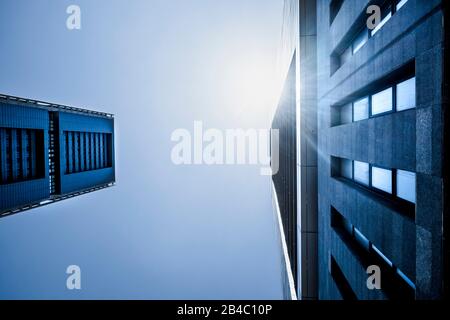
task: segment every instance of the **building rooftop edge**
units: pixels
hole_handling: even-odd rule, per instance
[[[84,114],[109,118],[114,118],[114,114],[103,112],[86,109],[59,104],[47,102],[42,101],[34,99],[23,98],[0,93],[0,101],[5,101],[18,103],[22,103],[34,106],[35,107],[47,109],[51,111],[55,111],[59,110],[81,114]]]

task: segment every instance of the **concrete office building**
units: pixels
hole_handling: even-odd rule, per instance
[[[110,114],[4,95],[0,95],[0,217],[2,217],[108,187],[113,185],[115,181],[114,148],[114,117]]]
[[[284,59],[286,66],[290,66],[284,90],[274,117],[273,128],[286,132],[288,128],[296,127],[296,139],[287,140],[280,134],[281,145],[280,156],[292,171],[280,171],[274,178],[274,198],[282,220],[284,245],[288,248],[288,266],[297,297],[304,299],[440,299],[447,293],[448,245],[446,237],[448,226],[448,139],[443,135],[449,124],[448,101],[449,22],[447,2],[437,0],[390,0],[380,1],[358,0],[286,0],[286,28],[294,28],[282,52],[291,51],[291,60]],[[367,269],[375,264],[381,272],[381,290],[369,290]],[[367,28],[367,7],[377,5],[381,10],[381,22],[374,28]]]

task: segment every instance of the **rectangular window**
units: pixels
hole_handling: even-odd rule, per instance
[[[400,10],[408,1],[409,0],[401,0],[397,3],[396,7],[396,11]]]
[[[393,202],[401,212],[409,216],[415,214],[416,194],[416,173],[397,169],[387,169],[378,167],[365,162],[357,161],[331,156],[330,161],[331,177],[338,178],[344,178],[356,183],[364,186],[374,192],[378,193],[383,192],[383,198]]]
[[[65,142],[66,164],[66,174],[75,173],[106,168],[112,166],[112,138],[110,133],[97,133],[75,132],[64,131]]]
[[[340,9],[344,1],[345,0],[332,0],[330,3],[330,25],[332,24]]]
[[[388,89],[382,91],[372,96],[372,115],[376,115],[392,111],[393,109],[393,92],[392,88],[388,88]]]
[[[385,263],[391,267],[393,267],[393,263],[379,250],[376,246],[372,245],[372,248],[377,254]]]
[[[369,40],[372,37],[381,30],[386,23],[392,18],[394,14],[404,6],[409,0],[387,0],[381,9],[381,22],[371,30],[368,29],[366,25],[366,21],[360,25],[361,29],[349,44],[346,50],[338,52],[335,51],[331,56],[333,64],[331,75],[332,74],[348,61],[352,55],[356,54]],[[330,4],[330,25],[331,25],[340,7],[337,10],[333,8],[334,2],[340,2],[338,1],[332,1]]]
[[[0,128],[0,184],[7,184],[43,178],[45,177],[44,148],[44,134],[43,130],[26,129],[18,128]]]
[[[373,187],[382,191],[392,194],[392,170],[389,170],[376,167],[372,167],[372,187]]]
[[[390,20],[392,16],[392,12],[389,11],[380,22],[371,32],[371,36],[373,37],[386,23]]]
[[[360,183],[368,186],[370,182],[369,175],[369,164],[364,162],[354,161],[354,180]]]
[[[358,229],[354,228],[353,227],[353,231],[355,240],[361,248],[363,248],[367,251],[371,250],[370,249],[370,242]]]
[[[357,35],[352,44],[352,53],[355,54],[365,45],[368,40],[368,32],[366,27],[365,25],[361,32]]]
[[[416,78],[414,77],[398,84],[396,90],[396,102],[397,106],[396,107],[397,111],[407,110],[416,107]]]
[[[351,123],[352,121],[352,104],[350,103],[351,104],[344,105],[341,110],[340,117],[340,124],[344,124]]]
[[[416,107],[416,78],[413,77],[401,82],[396,82],[390,87],[382,91],[367,96],[348,104],[332,106],[331,109],[331,127],[335,126],[363,120],[386,113],[397,111],[398,112],[405,110],[411,109]]]
[[[330,212],[330,219],[332,228],[362,265],[364,270],[370,265],[377,265],[380,269],[386,282],[391,285],[381,288],[389,297],[414,300],[415,296],[415,284],[378,248],[358,229],[358,227],[345,217],[332,206]]]
[[[353,50],[351,46],[350,46],[341,54],[339,60],[340,58],[339,65],[341,66],[345,64],[352,56],[353,52],[352,50]]]
[[[413,203],[416,203],[416,173],[401,170],[397,170],[397,174],[396,178],[397,182],[397,195],[398,197]]]
[[[346,159],[340,159],[340,170],[341,176],[349,179],[353,179],[353,161]]]
[[[356,101],[353,105],[353,121],[358,121],[362,120],[370,118],[369,117],[369,98],[367,97]]]
[[[331,276],[337,287],[340,293],[343,300],[357,300],[357,297],[352,288],[341,269],[334,258],[331,254],[330,259],[330,272]]]

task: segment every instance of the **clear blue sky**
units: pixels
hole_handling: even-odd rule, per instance
[[[262,299],[281,298],[281,258],[270,194],[270,178],[259,176],[259,167],[245,166],[174,166],[170,159],[172,131],[178,128],[192,129],[194,120],[202,120],[205,126],[217,128],[268,128],[274,102],[274,72],[280,37],[282,10],[282,0],[179,0],[175,1],[159,0],[81,0],[65,1],[43,0],[2,0],[0,4],[0,92],[4,93],[111,112],[116,115],[117,186],[112,188],[0,220],[0,298],[63,298],[212,299],[243,298]],[[66,290],[66,267],[73,263],[82,268],[82,291]],[[82,31],[69,31],[66,27],[66,7],[71,4],[80,5],[82,14]]]

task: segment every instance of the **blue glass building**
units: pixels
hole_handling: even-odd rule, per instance
[[[2,217],[108,187],[115,184],[114,141],[114,116],[111,114],[4,95],[0,95],[0,216]]]

